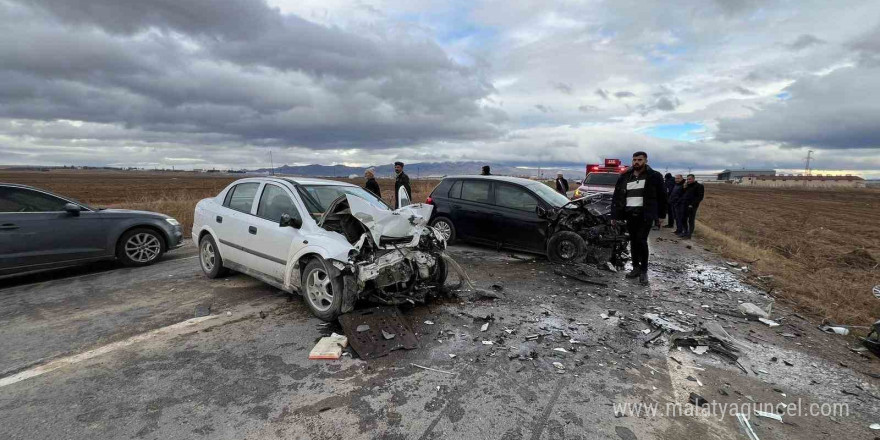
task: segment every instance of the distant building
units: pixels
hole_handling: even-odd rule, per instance
[[[848,175],[844,176],[821,175],[803,176],[788,175],[788,176],[781,175],[779,176],[748,176],[742,177],[739,183],[746,186],[776,187],[789,188],[833,189],[836,188],[866,188],[866,183],[862,177]]]
[[[749,170],[743,169],[741,170],[725,170],[719,173],[716,180],[729,181],[737,180],[747,176],[776,176],[776,170]]]

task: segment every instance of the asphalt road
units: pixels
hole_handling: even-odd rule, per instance
[[[504,298],[492,300],[469,297],[442,299],[402,311],[421,343],[419,348],[368,361],[346,357],[336,361],[310,361],[307,354],[319,337],[337,329],[313,318],[302,301],[240,274],[219,281],[203,278],[191,247],[176,251],[154,266],[127,270],[108,265],[0,284],[0,439],[207,438],[397,438],[614,439],[745,438],[735,418],[664,414],[652,416],[615,413],[615,404],[649,402],[686,404],[690,390],[718,402],[846,402],[851,413],[836,417],[786,417],[785,423],[753,417],[752,425],[762,440],[788,438],[871,438],[868,424],[879,422],[877,381],[865,373],[878,373],[878,361],[848,351],[846,342],[813,330],[813,326],[788,320],[784,307],[774,308],[786,325],[772,330],[761,324],[706,313],[702,305],[767,300],[737,279],[719,260],[701,249],[686,249],[682,243],[652,240],[655,264],[650,288],[643,288],[607,271],[594,275],[609,287],[591,286],[557,276],[545,261],[525,261],[483,248],[456,246],[450,252],[480,287],[502,286]],[[665,342],[646,347],[636,340],[648,326],[639,318],[644,311],[664,311],[683,322],[716,319],[746,346],[748,375],[721,358],[670,349]],[[198,306],[210,306],[211,316],[193,319]],[[548,334],[527,342],[530,334]],[[442,371],[423,370],[413,363]]]

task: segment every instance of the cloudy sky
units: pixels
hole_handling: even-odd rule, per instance
[[[516,0],[0,0],[0,164],[15,164],[207,167],[265,167],[270,149],[277,164],[377,164],[399,159],[409,162],[467,160],[580,167],[604,157],[628,158],[634,149],[648,150],[650,162],[660,168],[705,170],[750,167],[803,170],[807,150],[814,150],[814,168],[880,178],[880,1],[686,0],[671,2],[637,0],[579,1]]]

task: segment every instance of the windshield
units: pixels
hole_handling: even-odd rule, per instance
[[[583,183],[585,185],[615,185],[619,177],[619,174],[613,173],[589,173]]]
[[[543,200],[554,207],[562,207],[569,203],[569,199],[565,196],[557,192],[545,184],[535,182],[526,186],[530,189]]]
[[[356,186],[334,185],[298,185],[297,189],[301,196],[311,216],[317,221],[326,211],[332,202],[343,195],[349,194],[357,196],[364,199],[372,205],[378,208],[388,210],[392,209],[386,203],[365,189]]]

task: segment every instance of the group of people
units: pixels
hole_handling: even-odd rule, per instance
[[[680,175],[672,179],[671,186],[663,175],[648,166],[647,153],[640,151],[633,154],[632,166],[618,178],[613,195],[611,211],[613,222],[625,221],[629,236],[633,269],[625,277],[630,278],[638,278],[640,283],[644,285],[648,284],[648,260],[649,256],[648,237],[652,228],[661,226],[661,219],[671,216],[667,227],[677,226],[676,234],[683,238],[689,238],[693,232],[696,213],[704,194],[703,186],[695,180],[694,175],[689,174],[686,180]]]
[[[401,187],[405,192],[406,200],[412,200],[412,193],[410,181],[408,175],[403,171],[405,163],[398,161],[394,163],[395,179],[395,191],[394,198],[395,204],[394,209],[401,208]],[[375,178],[375,168],[369,168],[363,173],[366,180],[364,188],[381,199],[381,191],[378,183]]]
[[[674,176],[668,172],[665,176],[665,184],[669,206],[667,215],[668,221],[664,228],[675,228],[674,234],[685,239],[690,239],[694,229],[696,213],[699,206],[704,197],[704,186],[696,181],[694,174],[688,174],[685,179],[680,173]]]

